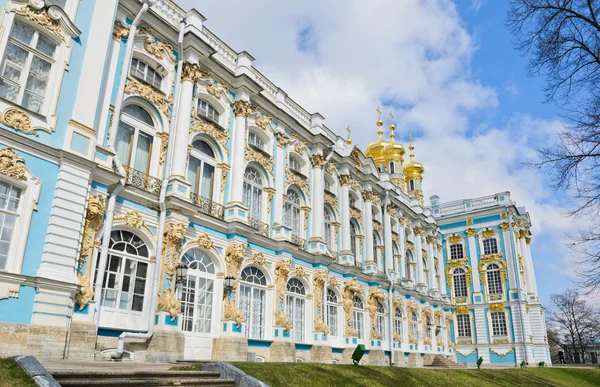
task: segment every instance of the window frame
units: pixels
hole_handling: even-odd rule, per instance
[[[449,254],[450,260],[457,260],[464,259],[465,257],[465,247],[464,245],[461,241],[460,243],[450,244],[449,247]]]
[[[464,338],[472,339],[472,331],[471,316],[470,312],[465,314],[458,314],[455,316],[456,322],[456,337],[466,339]],[[468,333],[468,335],[461,335],[461,333]]]
[[[218,109],[213,106],[208,100],[203,98],[201,95],[198,99],[196,106],[196,111],[198,116],[220,126],[220,122],[221,114]],[[208,114],[203,114],[201,110],[201,106],[202,102],[206,104],[206,113]],[[209,117],[209,109],[212,110],[212,114]],[[216,115],[216,120],[214,116],[214,115]]]
[[[366,312],[364,308],[364,303],[362,299],[356,295],[353,297],[352,322],[352,329],[358,332],[357,338],[360,340],[366,340],[367,338],[365,335],[365,314]],[[360,309],[357,305],[361,305]]]
[[[498,241],[496,237],[494,237],[490,238],[482,239],[482,249],[485,255],[498,254],[499,250]],[[493,246],[496,249],[492,249]]]
[[[216,188],[217,176],[217,166],[218,162],[217,157],[217,153],[212,145],[208,141],[203,138],[195,138],[191,144],[192,148],[187,162],[186,175],[186,180],[190,183],[192,187],[191,191],[199,196],[204,197],[201,193],[202,191],[202,185],[204,174],[204,170],[205,164],[209,165],[213,167],[213,174],[211,182],[210,193],[206,199],[218,201],[219,195],[217,194],[218,190]],[[195,148],[193,144],[199,141],[204,142],[212,151],[214,156],[212,158],[207,154]],[[192,158],[196,159],[200,163],[196,169],[196,182],[190,181],[190,163]]]
[[[304,343],[309,341],[306,334],[307,324],[308,299],[306,295],[308,290],[305,284],[300,279],[293,277],[286,282],[286,315],[289,319],[292,325],[292,331],[291,336],[294,343]],[[303,293],[294,292],[289,289],[291,281],[301,285]],[[302,315],[300,321],[300,330],[296,325],[297,321],[296,317],[298,302],[302,307]],[[290,300],[294,302],[290,307]],[[295,286],[299,288],[296,284]]]
[[[267,277],[262,269],[254,266],[247,266],[241,271],[240,278],[240,287],[238,301],[239,308],[244,312],[244,334],[249,339],[265,339],[266,335],[266,320],[268,296],[267,291],[268,288]],[[254,316],[257,312],[255,309],[255,293],[257,292],[262,293],[263,297],[262,304],[262,310],[260,311],[261,325],[258,327],[259,331],[259,336],[255,335],[253,329],[257,327],[247,323],[249,316]],[[263,276],[264,284],[260,284],[242,279],[242,274],[248,270],[251,271],[257,271]],[[247,287],[249,290],[249,309],[244,310],[241,304],[241,302],[243,291],[242,287]]]
[[[131,63],[129,70],[129,75],[137,80],[142,82],[148,85],[161,92],[165,77],[159,70],[142,58],[137,57],[133,57]],[[154,79],[151,83],[147,78],[150,70],[154,75]],[[144,65],[144,70],[142,76],[136,72],[142,72],[139,69],[139,64]],[[157,85],[155,81],[157,76],[161,78]],[[135,69],[136,73],[135,72],[134,74],[134,64],[136,61],[138,65]]]
[[[290,228],[292,234],[300,237],[304,236],[303,224],[302,195],[296,190],[290,187],[286,192],[286,199],[284,205],[284,225]],[[295,195],[297,201],[292,200],[292,195]]]
[[[490,311],[490,321],[492,336],[495,337],[509,337],[508,320],[506,311]],[[501,320],[499,319],[501,315]]]
[[[262,222],[264,209],[264,189],[266,186],[266,181],[265,177],[258,168],[252,165],[247,165],[244,172],[243,192],[246,192],[246,186],[250,191],[249,203],[246,203],[246,195],[243,195],[244,205],[248,210],[248,217],[257,219]],[[260,183],[251,180],[246,177],[250,170],[260,179]],[[255,204],[260,208],[253,208]]]
[[[457,267],[452,273],[452,293],[454,298],[469,298],[469,287],[466,280],[467,270],[461,267]],[[463,287],[463,284],[457,284],[457,277],[462,276],[461,282],[464,282],[464,296],[462,292],[457,295],[457,286]],[[460,270],[460,272],[456,271]]]
[[[329,328],[329,335],[332,337],[339,337],[340,330],[339,327],[340,323],[339,314],[340,316],[339,310],[338,297],[334,290],[328,287],[326,296],[327,316],[327,324]],[[336,311],[335,312],[332,318],[332,311]],[[330,296],[333,295],[333,297]]]
[[[486,280],[487,284],[486,288],[488,295],[492,296],[499,295],[504,295],[504,285],[501,271],[500,266],[496,263],[489,263],[486,268]],[[492,292],[492,290],[497,290],[499,291]],[[494,289],[491,289],[493,285]]]
[[[160,149],[158,142],[161,141],[159,136],[156,135],[159,130],[156,117],[151,113],[151,109],[143,103],[137,103],[137,101],[125,105],[120,116],[120,122],[117,128],[116,138],[123,124],[134,131],[129,146],[129,155],[128,160],[120,160],[123,165],[133,169],[137,169],[131,164],[135,164],[135,157],[140,134],[150,137],[151,140],[148,158],[148,171],[139,171],[151,176],[157,176],[158,163],[156,159],[158,155],[155,149]],[[153,120],[153,127],[144,122],[126,113],[125,110],[129,106],[136,106],[145,110]],[[115,148],[118,146],[115,143]]]

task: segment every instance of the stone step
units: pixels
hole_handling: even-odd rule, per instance
[[[176,380],[166,380],[158,378],[147,378],[149,379],[138,378],[134,379],[126,378],[121,379],[117,378],[105,379],[107,380],[99,379],[82,378],[80,379],[68,379],[66,380],[56,379],[59,384],[64,387],[92,387],[96,386],[101,387],[138,386],[159,386],[163,387],[172,386],[184,386],[188,387],[203,386],[212,386],[235,387],[235,381],[226,379],[200,378],[191,378]]]

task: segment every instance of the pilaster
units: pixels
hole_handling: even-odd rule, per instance
[[[470,228],[465,230],[468,236],[469,256],[470,263],[471,267],[471,275],[473,283],[473,295],[472,302],[476,304],[480,304],[484,302],[483,296],[481,290],[481,285],[478,268],[478,257],[476,241],[475,239],[476,233],[475,229]]]
[[[426,286],[424,276],[423,258],[422,253],[422,241],[421,239],[424,234],[424,230],[420,227],[414,227],[413,231],[414,235],[415,257],[417,269],[416,277],[417,281],[416,287],[417,291],[421,292],[425,292],[427,287]]]
[[[350,265],[354,265],[354,257],[351,250],[350,229],[350,219],[349,196],[349,185],[351,178],[349,174],[343,174],[340,176],[341,184],[341,193],[340,197],[341,209],[342,246],[340,250],[339,259],[339,264]]]
[[[312,203],[311,234],[308,242],[309,252],[316,254],[326,254],[326,246],[324,240],[323,228],[324,226],[324,182],[323,171],[322,169],[325,162],[325,159],[322,154],[322,149],[317,147],[312,151],[315,152],[311,157],[312,167]]]
[[[375,197],[373,192],[369,190],[363,193],[364,203],[364,211],[363,215],[365,232],[364,233],[366,254],[364,254],[363,265],[363,270],[368,273],[377,273],[377,264],[373,255],[374,247],[373,231],[372,204]]]

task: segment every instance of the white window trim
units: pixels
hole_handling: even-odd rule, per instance
[[[491,315],[493,311],[491,309],[487,309],[486,318],[488,326],[488,331],[493,342],[494,339],[507,339],[510,344],[513,341],[511,329],[512,323],[510,316],[510,314],[507,309],[506,309],[500,313],[504,313],[507,331],[507,335],[493,335],[493,327]]]
[[[210,104],[218,112],[219,116],[219,120],[217,123],[223,128],[229,130],[230,117],[233,106],[228,103],[227,104],[223,102],[223,98],[219,99],[216,98],[207,92],[205,87],[197,87],[197,91],[194,99],[193,106],[193,111],[200,117],[201,117],[198,112],[198,104],[200,99],[204,100]]]
[[[212,185],[212,197],[206,199],[209,199],[216,203],[220,203],[220,187],[217,187],[217,183],[220,179],[222,171],[218,166],[219,162],[217,159],[218,153],[210,143],[204,138],[197,137],[190,143],[190,147],[195,141],[203,141],[210,145],[215,155],[215,159],[211,159],[207,154],[201,152],[195,148],[191,148],[190,156],[188,158],[186,168],[186,180],[191,184],[197,183],[190,181],[189,176],[189,162],[192,157],[196,159],[201,161],[201,169],[203,173],[203,166],[205,163],[210,165],[214,167],[214,173]],[[201,196],[199,192],[196,193]]]
[[[52,133],[56,129],[58,101],[63,79],[69,64],[72,48],[69,44],[71,40],[70,36],[63,33],[67,38],[67,44],[51,32],[32,21],[18,15],[13,12],[3,12],[0,26],[5,30],[0,39],[0,51],[3,53],[1,59],[4,59],[4,54],[6,50],[15,19],[43,34],[57,44],[52,66],[49,73],[47,87],[43,105],[39,113],[31,111],[21,105],[0,97],[0,112],[4,112],[8,109],[13,108],[17,108],[27,113],[31,121],[31,126],[34,130],[38,129]],[[69,0],[68,7],[75,8],[78,2]],[[13,8],[18,8],[13,5]]]
[[[454,268],[450,274],[452,279],[451,283],[452,285],[450,290],[452,295],[452,297],[456,302],[456,299],[461,298],[466,298],[467,302],[468,303],[470,299],[471,295],[470,287],[466,278],[466,277],[469,273],[468,272],[468,268],[461,266]],[[455,272],[457,269],[461,269],[465,272],[463,274],[465,277],[465,281],[466,291],[467,295],[463,297],[464,296],[456,296],[455,293],[454,278]]]
[[[137,143],[140,131],[152,137],[152,141],[151,152],[148,171],[148,175],[154,177],[158,177],[159,167],[160,148],[161,138],[156,134],[161,131],[160,129],[160,122],[154,113],[154,111],[151,107],[144,103],[139,103],[142,102],[137,100],[134,102],[126,101],[125,106],[132,105],[137,105],[145,109],[152,118],[155,126],[152,127],[143,122],[132,117],[126,114],[121,114],[121,119],[119,120],[134,129],[134,138],[131,145],[131,150],[130,159],[135,161],[135,152],[137,148]],[[129,161],[123,160],[124,166]],[[120,129],[117,126],[117,131]],[[135,168],[132,165],[131,168]]]
[[[458,321],[458,315],[455,315],[454,318],[455,341],[458,341],[458,339],[469,339],[473,342],[474,338],[474,334],[473,333],[474,327],[473,314],[469,312],[470,313],[460,315],[468,315],[470,332],[470,336],[459,336]]]
[[[22,191],[19,206],[19,215],[16,221],[6,266],[5,271],[9,273],[20,274],[22,270],[25,249],[27,242],[33,211],[36,210],[41,188],[41,182],[32,175],[30,171],[26,169],[25,180],[18,180],[5,175],[0,175],[0,180],[4,181],[21,189]],[[0,299],[2,299],[4,291],[3,285],[0,281]]]

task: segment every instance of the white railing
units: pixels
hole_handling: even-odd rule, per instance
[[[173,26],[178,27],[181,19],[185,17],[185,12],[176,4],[170,0],[154,0],[153,4],[150,8],[166,20],[170,22]]]
[[[497,194],[478,198],[461,200],[445,203],[443,203],[436,207],[433,207],[435,216],[442,216],[471,211],[483,208],[496,206],[500,204],[500,197],[502,196],[507,204],[511,203],[509,192]],[[435,210],[439,210],[436,214]]]
[[[266,93],[274,99],[276,100],[278,87],[270,81],[261,73],[256,69],[253,66],[252,71],[255,74],[257,83],[262,87]]]
[[[237,66],[237,54],[235,51],[225,44],[211,32],[205,27],[204,27],[201,32],[204,36],[207,42],[216,52],[215,56],[221,59],[225,65],[229,67],[234,71]]]
[[[310,114],[296,103],[292,99],[286,98],[284,102],[285,105],[288,109],[290,114],[299,120],[300,123],[310,127]]]

